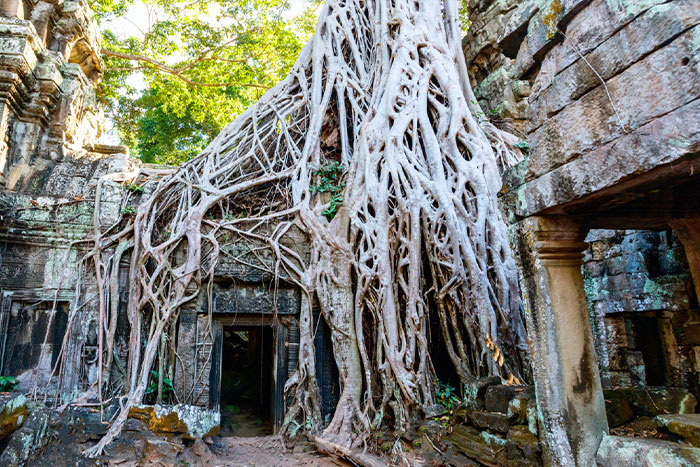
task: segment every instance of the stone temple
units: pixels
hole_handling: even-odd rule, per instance
[[[464,41],[467,68],[484,116],[522,139],[527,159],[507,171],[499,197],[518,263],[529,338],[534,387],[506,387],[498,378],[480,382],[468,416],[449,436],[454,452],[485,465],[700,465],[700,307],[700,1],[692,0],[470,0],[470,27]],[[125,185],[122,173],[137,171],[166,175],[174,169],[144,164],[129,156],[128,148],[100,144],[105,119],[95,91],[103,73],[99,28],[84,0],[0,0],[0,375],[17,377],[17,391],[29,391],[37,385],[54,387],[67,401],[97,380],[97,309],[74,301],[79,257],[86,252],[85,238],[97,225],[108,225],[146,196]],[[261,432],[275,433],[284,419],[284,384],[296,367],[299,340],[298,315],[302,294],[266,265],[272,259],[253,244],[230,244],[224,248],[216,272],[211,304],[204,297],[183,309],[173,336],[178,357],[172,366],[172,399],[208,423],[200,435],[216,428],[226,435],[230,408],[244,408],[261,421]],[[19,447],[33,419],[2,395],[0,417],[0,465],[26,465],[50,437],[34,436],[31,448]],[[326,321],[315,313],[317,369],[325,421],[329,421],[340,391]],[[124,372],[130,325],[125,312],[129,289],[123,286],[114,291],[113,305],[124,311],[112,326],[117,334],[112,372]],[[108,273],[124,285],[130,261],[125,253],[119,268]],[[303,238],[292,233],[286,241],[301,255],[309,254]],[[69,309],[78,309],[79,319],[68,322]],[[63,366],[56,367],[62,347],[67,357]],[[246,397],[230,389],[245,383]],[[250,258],[247,265],[229,258]]]

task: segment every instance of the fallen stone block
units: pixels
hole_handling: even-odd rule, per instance
[[[465,385],[465,402],[469,408],[483,409],[484,405],[485,394],[488,388],[492,386],[501,384],[501,378],[498,376],[487,377],[481,378],[472,384]]]
[[[218,435],[220,425],[220,414],[202,407],[180,404],[173,406],[149,405],[141,405],[131,408],[128,417],[143,421],[151,432],[158,434],[180,434],[187,438],[194,439]]]
[[[697,402],[695,396],[686,390],[681,388],[653,387],[649,386],[641,388],[614,388],[604,389],[604,395],[606,402],[606,410],[608,414],[609,425],[613,427],[620,426],[635,417],[651,417],[663,414],[679,414],[694,413]]]
[[[517,424],[527,424],[532,434],[537,435],[536,400],[534,385],[522,388],[518,388],[515,397],[512,398],[508,405],[507,414],[511,422]]]
[[[56,418],[55,412],[42,407],[31,410],[21,428],[15,431],[8,439],[6,447],[0,456],[0,465],[7,467],[21,466],[25,465],[42,449],[48,444],[51,438],[50,421]]]
[[[696,447],[700,447],[700,414],[664,414],[656,417],[655,421],[658,427],[666,429],[679,437],[684,441]]]
[[[538,441],[531,433],[528,437],[529,429],[522,425],[506,438],[500,434],[492,434],[467,425],[456,425],[447,439],[451,443],[454,450],[484,465],[504,467],[538,466],[542,465],[542,461]]]
[[[494,412],[507,413],[509,404],[510,402],[516,394],[516,389],[512,386],[508,386],[500,384],[488,387],[485,393],[484,403],[486,411]]]
[[[468,417],[470,422],[477,427],[497,431],[503,433],[507,433],[510,427],[508,416],[504,414],[484,411],[473,411]]]
[[[520,451],[518,454],[514,453],[510,457],[522,456],[529,461],[538,464],[542,462],[541,453],[542,452],[538,437],[531,432],[528,426],[524,425],[515,425],[510,428],[507,435],[507,439],[509,443],[509,448],[515,447]]]
[[[4,395],[0,397],[0,440],[5,438],[22,426],[28,414],[27,400],[23,394],[15,395]]]
[[[163,439],[155,438],[157,439],[146,439],[144,447],[144,454],[140,465],[149,466],[162,466],[175,465],[178,454],[179,454],[183,451],[184,447],[181,443]]]
[[[613,436],[605,435],[596,455],[596,462],[600,467],[652,467],[663,466],[688,467],[700,465],[700,449],[677,443],[661,440]]]

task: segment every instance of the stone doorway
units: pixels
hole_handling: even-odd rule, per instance
[[[288,328],[272,315],[253,315],[235,313],[219,316],[215,315],[212,324],[213,348],[212,347],[209,389],[209,407],[221,414],[221,431],[223,436],[262,436],[276,433],[282,424],[284,413],[284,387],[287,377],[287,348]]]
[[[237,326],[223,327],[220,406],[221,406],[221,436],[262,436],[272,434],[271,408],[273,404],[271,380],[272,376],[272,326]]]

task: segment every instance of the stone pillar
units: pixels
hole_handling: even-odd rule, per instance
[[[8,143],[9,139],[8,131],[9,129],[9,119],[11,111],[7,103],[0,101],[0,187],[4,187],[5,178],[9,170],[10,164]]]
[[[183,403],[191,403],[193,395],[192,388],[197,377],[196,344],[197,346],[197,314],[195,310],[187,309],[183,309],[180,313],[178,325],[177,352],[179,358],[175,361],[174,390],[179,401]]]
[[[14,18],[24,19],[24,8],[22,0],[0,0],[0,16]]]
[[[574,466],[592,466],[602,437],[608,430],[604,401],[596,359],[581,269],[585,230],[573,219],[563,216],[530,217],[512,227],[519,266],[536,390],[543,445],[547,465]]]
[[[669,222],[670,227],[673,229],[683,245],[688,262],[696,293],[698,300],[700,300],[700,218],[689,218],[687,219],[680,219]]]

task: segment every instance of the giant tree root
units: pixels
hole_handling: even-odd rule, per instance
[[[326,440],[321,437],[317,436],[313,440],[319,452],[337,457],[346,459],[361,467],[384,467],[387,465],[379,458],[367,453],[363,452],[358,449],[351,449],[333,442]]]
[[[300,430],[317,434],[321,429],[310,311],[316,301],[330,328],[341,388],[341,403],[323,439],[352,453],[372,429],[388,423],[397,428],[406,427],[410,419],[430,411],[435,402],[436,377],[429,352],[430,322],[439,322],[446,350],[463,384],[483,374],[521,375],[524,332],[519,310],[515,268],[497,201],[501,170],[519,159],[512,140],[485,120],[470,87],[462,54],[456,0],[329,0],[321,11],[316,33],[286,78],[228,126],[204,152],[158,183],[154,191],[126,226],[96,234],[95,261],[98,281],[106,282],[116,246],[132,240],[128,312],[133,328],[129,358],[126,406],[140,402],[154,365],[167,370],[174,343],[167,340],[181,307],[210,289],[222,242],[262,243],[274,256],[274,266],[266,266],[302,290],[300,357],[297,372],[286,387],[292,399],[282,432],[291,436]],[[107,284],[98,287],[101,323],[110,332],[100,333],[100,349],[113,349],[110,323],[116,322]],[[305,259],[281,240],[294,227],[309,238],[311,254]],[[126,416],[119,416],[102,441],[86,454],[97,455],[120,431]],[[100,367],[102,388],[108,387],[108,368]],[[145,331],[146,343],[142,347],[139,322]],[[237,258],[250,267],[249,258]]]

